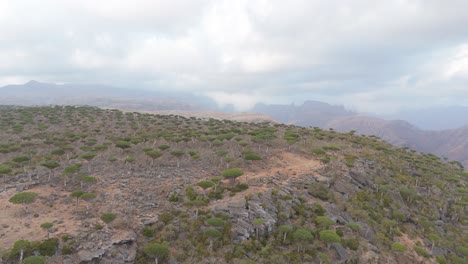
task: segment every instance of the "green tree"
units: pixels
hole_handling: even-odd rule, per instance
[[[212,181],[206,180],[205,181],[201,181],[197,183],[197,186],[201,187],[203,190],[204,197],[206,198],[206,189],[210,188],[214,186],[214,183]]]
[[[431,251],[433,251],[435,244],[436,246],[437,241],[441,240],[440,239],[440,238],[437,234],[431,233],[432,234],[428,234],[427,237],[430,240],[432,245],[431,246]]]
[[[157,151],[151,150],[147,151],[144,153],[151,158],[151,166],[153,166],[155,160],[163,155],[162,154],[162,153]]]
[[[48,161],[43,163],[40,165],[48,169],[49,171],[49,175],[48,180],[50,183],[52,173],[54,169],[59,167],[60,166],[57,162],[53,161]]]
[[[186,152],[182,150],[175,150],[171,152],[171,156],[172,154],[175,158],[176,156],[177,164],[178,169],[180,166],[180,159],[184,156]]]
[[[52,228],[54,224],[51,222],[45,222],[43,223],[39,226],[43,229],[47,231],[47,239],[51,238],[50,237],[50,233],[51,229]]]
[[[211,251],[213,247],[213,244],[214,240],[220,238],[222,235],[223,234],[219,231],[215,229],[208,229],[203,233],[210,239],[210,243],[209,248]]]
[[[77,164],[70,165],[66,167],[65,166],[63,177],[64,175],[64,186],[68,185],[67,184],[67,179],[69,175],[74,175],[80,171],[82,165],[81,163],[77,163]]]
[[[341,243],[341,238],[335,231],[331,230],[324,230],[319,232],[319,236],[320,240],[324,242],[329,246],[329,244],[334,243]]]
[[[19,263],[22,263],[25,252],[25,251],[29,251],[31,248],[31,242],[27,240],[19,240],[14,243],[11,254],[14,255],[19,255]]]
[[[157,147],[159,148],[157,149],[161,149],[160,150],[164,151],[170,148],[170,146],[168,145],[161,145]]]
[[[238,177],[243,175],[244,174],[243,170],[242,170],[238,168],[233,168],[222,171],[222,175],[223,177],[230,180],[232,186],[234,186],[235,185],[235,181]]]
[[[150,243],[144,247],[144,253],[150,257],[153,257],[155,260],[155,264],[159,264],[158,263],[159,260],[163,260],[168,257],[169,253],[169,249],[165,244],[157,243]]]
[[[327,216],[318,216],[315,218],[315,222],[319,225],[318,226],[325,229],[335,224],[335,222]]]
[[[7,165],[0,165],[0,173],[3,177],[3,182],[7,181],[6,180],[6,175],[11,173],[12,172],[11,168],[6,166]]]
[[[81,158],[86,160],[88,165],[87,167],[88,171],[89,174],[91,171],[91,162],[97,155],[97,153],[93,152],[88,152],[83,154],[82,153]]]
[[[282,225],[280,226],[279,226],[278,230],[283,233],[283,237],[282,242],[284,243],[286,239],[288,233],[292,232],[293,228],[292,226],[286,225]]]
[[[75,190],[77,191],[73,191],[70,195],[70,197],[76,198],[76,209],[78,210],[79,199],[85,192],[81,190]]]
[[[80,186],[83,190],[83,186],[86,186],[86,190],[88,185],[88,184],[97,182],[97,179],[95,177],[88,175],[85,174],[81,174],[77,177],[80,179]]]
[[[94,193],[88,193],[86,192],[82,194],[79,198],[83,200],[88,202],[96,198],[96,194]],[[90,214],[89,213],[89,204],[86,204],[86,215]]]
[[[14,204],[23,204],[24,206],[25,211],[27,215],[29,214],[29,210],[28,209],[27,204],[30,204],[34,202],[38,195],[37,193],[33,192],[22,192],[16,194],[9,199],[10,202]]]
[[[300,252],[301,248],[305,253],[305,249],[304,244],[308,242],[309,241],[313,240],[313,236],[311,232],[309,230],[303,229],[297,229],[293,234],[293,238],[294,240],[299,242],[298,247],[298,252]]]
[[[260,230],[264,224],[265,222],[265,220],[261,218],[256,218],[258,219],[254,219],[253,223],[255,227],[256,233],[256,237],[258,240],[259,236]]]
[[[108,232],[108,226],[112,221],[116,219],[116,214],[112,213],[102,213],[100,217],[101,220],[106,223],[106,232]]]
[[[121,149],[122,151],[131,147],[130,143],[126,141],[117,141],[115,144],[116,147]]]

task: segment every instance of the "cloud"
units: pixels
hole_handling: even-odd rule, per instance
[[[262,95],[254,94],[233,93],[219,92],[209,92],[205,94],[212,99],[217,103],[219,107],[223,108],[231,106],[237,111],[246,111],[254,107],[256,103],[263,101],[264,103],[266,98],[262,98]]]
[[[467,74],[468,70],[468,28],[461,26],[468,24],[468,2],[460,0],[446,1],[414,1],[398,0],[379,2],[368,0],[347,1],[293,0],[289,1],[271,0],[176,0],[172,1],[140,0],[62,1],[58,0],[32,1],[0,1],[0,80],[23,80],[34,79],[59,82],[104,83],[119,86],[143,87],[149,89],[190,91],[209,95],[222,105],[232,100],[243,110],[257,102],[268,100],[283,101],[324,100],[357,108],[363,111],[381,112],[432,104],[468,104]]]

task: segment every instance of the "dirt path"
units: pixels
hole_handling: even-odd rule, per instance
[[[313,172],[319,170],[323,166],[319,160],[312,159],[308,159],[302,156],[287,152],[281,152],[273,156],[268,162],[268,163],[273,165],[267,169],[263,170],[259,172],[248,172],[243,175],[238,179],[242,181],[244,180],[249,181],[255,179],[262,178],[275,175],[282,175],[286,177],[285,180],[289,178],[293,178],[297,175],[305,174]]]
[[[209,207],[226,207],[230,204],[239,202],[239,199],[244,197],[248,194],[255,194],[269,190],[270,188],[264,185],[260,186],[256,184],[255,186],[251,185],[250,183],[257,182],[262,179],[268,178],[280,175],[280,177],[274,177],[280,181],[275,182],[281,184],[281,183],[300,176],[300,175],[309,174],[317,178],[323,177],[316,173],[315,172],[324,166],[319,160],[312,159],[308,159],[299,155],[287,152],[278,152],[268,161],[269,167],[257,172],[247,172],[242,176],[238,177],[236,181],[249,183],[249,187],[248,189],[232,197],[226,197],[222,200],[218,200],[210,203]],[[229,184],[227,180],[225,184]]]

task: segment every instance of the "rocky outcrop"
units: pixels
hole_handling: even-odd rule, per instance
[[[137,249],[137,234],[130,230],[119,230],[111,234],[108,234],[102,231],[91,233],[81,238],[83,242],[81,244],[74,260],[74,263],[88,264],[95,263],[132,263],[135,261]]]

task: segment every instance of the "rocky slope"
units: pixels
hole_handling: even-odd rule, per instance
[[[410,124],[404,121],[398,120],[390,121],[382,119],[356,115],[354,116],[339,118],[329,122],[324,126],[336,129],[337,131],[346,132],[351,130],[355,130],[360,134],[377,136],[392,144],[411,148],[422,152],[435,154],[441,157],[445,157],[451,160],[456,160],[460,162],[468,169],[468,126],[463,127],[456,129],[436,131],[427,131],[421,130]]]
[[[86,107],[51,107],[19,108],[3,107],[0,111],[0,172],[4,178],[0,185],[0,247],[3,263],[18,263],[20,258],[44,257],[48,263],[152,263],[157,259],[159,263],[457,263],[466,263],[468,238],[466,234],[468,194],[466,185],[467,175],[456,162],[446,162],[433,155],[418,153],[409,149],[394,147],[373,137],[268,123],[243,123],[234,121],[132,113]],[[37,194],[29,202],[12,198],[26,192]],[[46,222],[52,223],[52,228],[40,228]]]
[[[462,163],[466,167],[468,167],[468,126],[459,127],[461,128],[434,131],[422,130],[411,124],[405,121],[399,120],[387,120],[366,115],[362,115],[346,110],[341,106],[330,105],[325,103],[311,101],[307,101],[302,105],[257,105],[253,111],[259,113],[271,116],[277,120],[287,124],[298,125],[306,127],[320,127],[324,129],[332,128],[342,132],[348,132],[354,130],[360,134],[377,136],[392,144],[404,147],[409,147],[421,152],[429,153],[433,153],[441,157],[445,157],[451,160],[456,160]],[[433,123],[444,123],[445,121],[440,113],[434,113],[431,119]],[[424,122],[428,122],[429,118],[426,113]],[[462,123],[464,119],[460,118],[458,124]],[[453,119],[452,116],[445,119]],[[463,110],[463,108],[454,108],[456,109]]]

